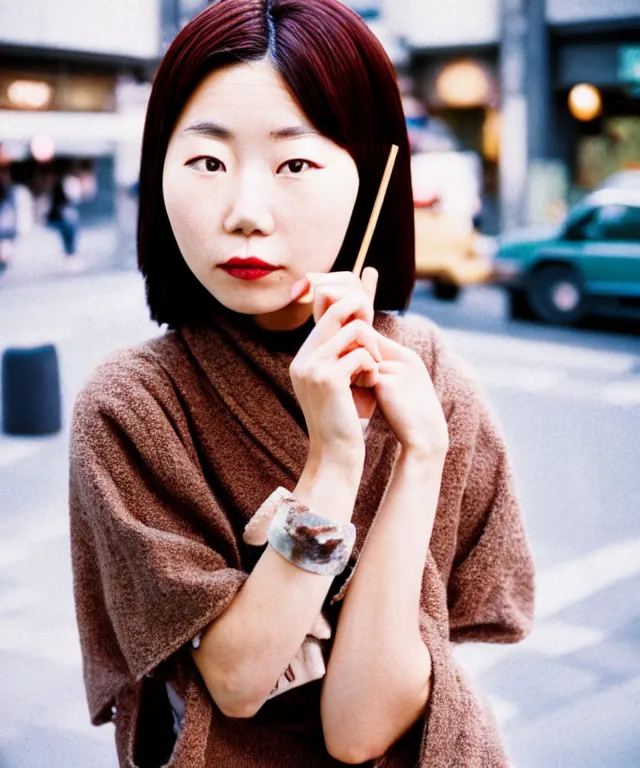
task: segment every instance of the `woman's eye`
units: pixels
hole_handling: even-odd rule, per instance
[[[286,162],[280,167],[279,172],[285,169],[289,172],[284,175],[300,175],[303,171],[313,167],[315,167],[308,161],[300,159],[295,159]]]
[[[196,158],[188,162],[187,165],[199,171],[207,173],[216,173],[225,170],[224,164],[216,158],[210,157],[199,157],[201,158]]]

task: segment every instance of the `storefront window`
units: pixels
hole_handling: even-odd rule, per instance
[[[638,167],[640,163],[640,117],[632,116],[614,117],[603,120],[602,131],[596,135],[583,135],[578,139],[577,152],[576,183],[584,189],[592,189],[613,173],[626,168]]]
[[[115,76],[107,74],[85,74],[65,73],[55,74],[48,72],[25,71],[6,69],[0,71],[0,109],[9,110],[52,111],[68,111],[111,112],[115,110]]]

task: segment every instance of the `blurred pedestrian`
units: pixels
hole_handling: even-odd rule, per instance
[[[393,67],[376,37],[355,13],[337,0],[222,0],[207,7],[178,34],[159,67],[150,99],[142,147],[138,254],[152,318],[170,328],[166,334],[101,365],[78,397],[71,430],[70,507],[75,596],[90,714],[94,725],[114,720],[120,764],[188,768],[318,768],[375,761],[399,768],[502,768],[508,765],[497,731],[452,660],[450,640],[517,641],[530,627],[533,608],[532,565],[504,442],[483,396],[430,322],[402,317],[414,285],[414,226],[409,144]],[[352,272],[388,156],[394,143],[400,151],[361,278]]]
[[[8,163],[3,162],[0,153],[0,273],[6,269],[9,263],[18,230],[18,217],[15,187],[13,185]]]
[[[48,223],[60,232],[65,255],[70,258],[76,257],[79,220],[79,212],[76,204],[81,200],[82,192],[81,181],[74,175],[69,174],[55,179],[51,195],[51,203],[47,218]]]

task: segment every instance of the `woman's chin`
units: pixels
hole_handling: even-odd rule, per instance
[[[256,291],[250,290],[243,291],[241,286],[234,290],[220,290],[220,285],[214,290],[212,286],[205,286],[214,298],[227,309],[235,313],[251,316],[259,326],[267,330],[292,330],[299,327],[305,323],[313,313],[313,305],[292,302],[290,298],[290,286],[285,289]]]
[[[241,298],[236,294],[232,296],[217,294],[213,294],[217,301],[231,311],[248,315],[259,315],[277,313],[286,309],[286,305],[281,301],[268,300],[257,297],[253,297]]]
[[[255,294],[252,296],[239,296],[239,291],[235,291],[231,294],[226,291],[212,291],[210,288],[209,291],[218,302],[230,311],[245,315],[256,316],[271,316],[286,315],[290,313],[290,308],[291,304],[288,296],[282,297],[266,296],[259,296]]]

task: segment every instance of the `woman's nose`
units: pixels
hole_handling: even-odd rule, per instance
[[[224,222],[224,228],[227,233],[240,233],[246,236],[257,233],[265,235],[273,234],[274,226],[274,220],[270,204],[270,192],[266,182],[258,178],[257,174],[247,173],[243,178],[239,179],[230,203]]]

